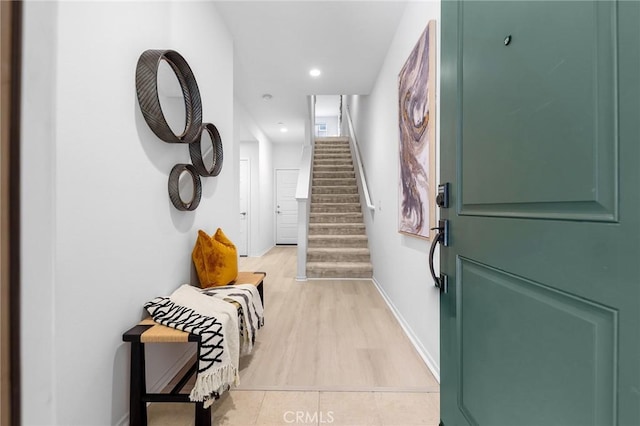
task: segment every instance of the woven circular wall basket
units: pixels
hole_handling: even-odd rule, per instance
[[[168,186],[169,197],[173,205],[180,211],[194,211],[200,203],[202,191],[201,182],[197,172],[192,164],[176,164],[172,169],[169,175]],[[192,192],[189,198],[183,199],[185,189],[180,186],[188,186],[182,180],[190,177],[192,184]]]
[[[216,126],[210,123],[204,123],[202,127],[202,131],[199,138],[194,142],[189,145],[190,156],[193,165],[200,175],[204,177],[211,177],[219,175],[222,168],[223,160],[223,147],[220,135]],[[204,163],[201,146],[202,142],[202,134],[206,131],[209,135],[212,141],[213,159],[213,164],[211,169],[209,170]]]
[[[169,174],[168,186],[169,198],[176,209],[183,211],[193,211],[199,205],[202,191],[200,176],[207,177],[218,176],[221,171],[223,162],[223,147],[221,138],[216,126],[210,123],[202,123],[202,107],[200,93],[193,73],[186,61],[178,52],[171,50],[146,50],[139,58],[136,69],[136,89],[138,100],[144,119],[155,135],[165,142],[183,144],[188,144],[192,164],[176,164]],[[185,104],[186,120],[184,131],[177,135],[170,127],[163,113],[158,93],[158,72],[161,61],[166,61],[177,77]],[[212,164],[210,170],[205,164],[202,152],[202,136],[206,131],[212,142]],[[191,193],[184,193],[189,191],[187,187],[192,189]]]
[[[194,74],[186,61],[178,52],[171,50],[146,50],[139,58],[136,69],[136,90],[139,104],[144,118],[151,129],[161,140],[170,143],[190,143],[200,136],[202,121],[202,107],[200,94]],[[158,94],[158,69],[162,61],[166,61],[175,73],[181,88],[186,110],[186,125],[182,134],[175,134],[169,126],[162,110]]]

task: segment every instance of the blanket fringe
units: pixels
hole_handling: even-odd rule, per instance
[[[190,394],[190,400],[194,402],[204,402],[204,408],[208,408],[224,391],[228,389],[230,384],[237,386],[239,385],[239,376],[237,368],[232,365],[226,365],[210,372],[200,372],[197,376],[196,382]]]

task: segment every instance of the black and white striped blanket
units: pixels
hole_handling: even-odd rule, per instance
[[[197,288],[185,283],[168,297],[158,297],[147,303],[145,307],[155,321],[163,325],[194,334],[199,335],[201,339],[198,356],[198,368],[196,382],[190,394],[190,400],[204,403],[205,407],[210,406],[229,386],[239,384],[238,368],[239,364],[239,337],[238,314],[235,306],[221,299],[206,296]]]
[[[239,284],[230,286],[212,287],[201,290],[204,294],[227,300],[232,300],[239,304],[241,313],[239,318],[241,340],[240,345],[241,355],[249,354],[253,349],[255,343],[257,331],[264,325],[263,306],[258,292],[256,286],[249,284]]]
[[[243,355],[250,353],[255,343],[256,331],[264,324],[262,303],[256,287],[250,284],[201,289],[185,284],[172,293],[169,297],[158,297],[147,303],[145,307],[155,321],[163,325],[201,336],[198,357],[198,369],[196,381],[190,395],[190,400],[204,402],[205,408],[211,405],[230,386],[239,384],[238,366],[241,346]],[[239,312],[236,306],[228,301],[236,301],[241,307]]]

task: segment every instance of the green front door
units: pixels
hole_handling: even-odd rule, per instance
[[[577,2],[507,1],[446,1],[442,2],[441,182],[451,182],[451,206],[441,210],[441,217],[450,221],[450,246],[441,248],[441,272],[448,275],[449,289],[441,297],[441,417],[443,426],[640,425],[640,1]]]

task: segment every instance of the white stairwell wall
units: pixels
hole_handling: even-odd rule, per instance
[[[299,174],[296,192],[296,199],[298,203],[298,233],[296,279],[298,281],[306,281],[306,255],[308,240],[308,220],[310,209],[311,179],[313,154],[316,96],[310,94],[307,98],[308,117],[305,121],[305,137],[302,154],[299,165]]]
[[[430,241],[404,235],[398,233],[398,107],[397,77],[399,72],[429,20],[437,20],[437,51],[440,52],[440,2],[409,2],[371,94],[367,96],[347,96],[346,101],[349,106],[370,188],[376,208],[375,212],[364,210],[372,262],[374,266],[373,278],[430,368],[439,380],[440,353],[439,348],[439,292],[434,286],[429,272],[427,260]],[[439,86],[437,100],[439,110]],[[439,142],[439,127],[436,136]]]

